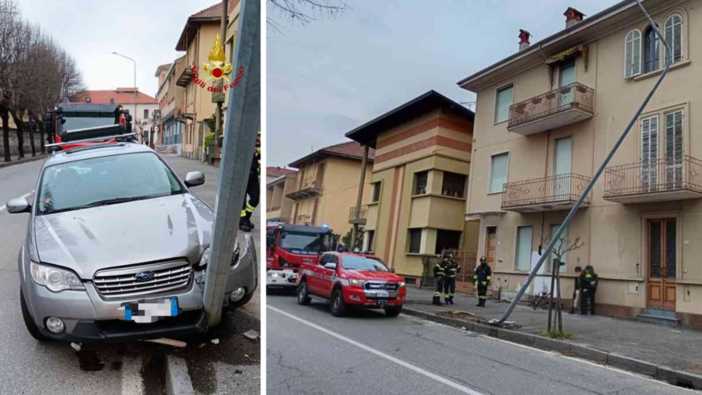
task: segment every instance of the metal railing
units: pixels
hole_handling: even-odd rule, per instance
[[[574,201],[578,199],[582,192],[590,181],[590,177],[580,175],[572,173],[508,183],[504,184],[504,190],[501,208],[507,208],[526,205],[550,203],[562,201]],[[589,195],[584,203],[590,203]]]
[[[359,207],[353,206],[349,208],[349,222],[352,223],[361,221],[361,222],[366,220],[367,218],[368,205],[363,205]]]
[[[620,196],[673,191],[686,189],[702,193],[702,161],[687,155],[683,155],[679,158],[671,159],[660,159],[653,161],[647,161],[609,167],[605,171],[605,198]]]
[[[595,91],[591,88],[576,82],[512,105],[510,108],[510,115],[508,128],[516,127],[532,121],[574,108],[576,108],[594,113],[594,95]]]

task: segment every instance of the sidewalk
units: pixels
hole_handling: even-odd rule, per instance
[[[573,340],[563,341],[562,345],[579,345],[592,349],[636,359],[657,366],[663,366],[697,375],[702,381],[702,333],[690,330],[598,316],[571,315],[564,311],[563,318],[564,330],[572,334]],[[428,313],[456,319],[467,324],[501,318],[510,304],[489,299],[485,308],[476,307],[477,297],[458,293],[454,298],[455,306],[435,306],[431,304],[433,291],[409,287],[405,307],[408,314],[415,312]],[[508,319],[516,324],[511,330],[538,336],[546,329],[548,318],[548,310],[533,310],[531,306],[518,305]],[[450,311],[458,313],[446,315]]]

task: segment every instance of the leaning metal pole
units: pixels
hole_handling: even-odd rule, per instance
[[[260,31],[261,17],[259,0],[242,0],[234,68],[235,72],[239,74],[240,69],[245,71],[238,85],[229,90],[229,103],[226,116],[226,126],[215,209],[215,217],[213,227],[211,249],[207,270],[207,275],[204,293],[204,305],[208,318],[208,326],[212,327],[220,323],[227,278],[231,268],[232,259],[241,211],[245,197],[257,135],[260,125]]]
[[[657,36],[663,43],[666,49],[666,60],[665,69],[619,138],[575,204],[564,221],[553,236],[551,240],[535,266],[530,273],[525,283],[520,289],[505,313],[502,318],[490,320],[489,323],[495,325],[500,325],[504,323],[510,315],[522,297],[544,262],[550,255],[555,243],[559,240],[561,235],[573,218],[579,209],[610,161],[613,156],[620,146],[667,74],[672,56],[671,50],[664,37],[661,36],[658,28],[648,13],[643,6],[641,0],[635,0],[638,5],[650,23]]]

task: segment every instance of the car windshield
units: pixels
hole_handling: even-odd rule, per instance
[[[349,255],[342,255],[342,266],[344,269],[351,270],[378,271],[385,272],[389,271],[387,267],[382,263],[378,260],[365,257],[361,256]]]
[[[72,116],[64,117],[65,122],[62,126],[64,130],[69,131],[94,127],[114,125],[116,123],[115,116],[113,115],[110,117],[88,117]]]
[[[296,252],[311,252],[316,253],[322,251],[322,238],[320,234],[301,233],[293,232],[286,232],[281,234],[280,239],[280,247],[284,250],[295,253]]]
[[[119,155],[87,159],[54,165],[44,169],[38,195],[37,214],[47,214],[78,209],[184,193],[185,190],[170,169],[154,153],[142,153]]]

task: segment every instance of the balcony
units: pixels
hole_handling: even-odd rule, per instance
[[[654,161],[633,163],[605,168],[605,188],[604,199],[624,204],[658,202],[702,198],[702,161],[686,155],[678,159],[661,159]]]
[[[317,180],[303,180],[302,185],[288,193],[286,196],[289,198],[296,200],[303,199],[319,195],[322,189],[317,186]]]
[[[568,210],[572,208],[592,178],[570,173],[561,175],[509,183],[506,183],[501,208],[506,211],[523,212],[538,212],[564,210]],[[590,199],[589,195],[581,207],[589,207]]]
[[[510,107],[510,116],[508,126],[508,131],[526,136],[548,130],[554,129],[592,118],[594,114],[594,90],[576,82],[515,104]]]
[[[366,225],[367,219],[368,205],[363,205],[359,207],[354,206],[350,207],[349,212],[349,223],[351,224]]]
[[[178,78],[176,81],[176,85],[180,86],[181,87],[187,87],[190,82],[192,81],[194,73],[191,70],[191,68],[186,66],[178,76]]]

